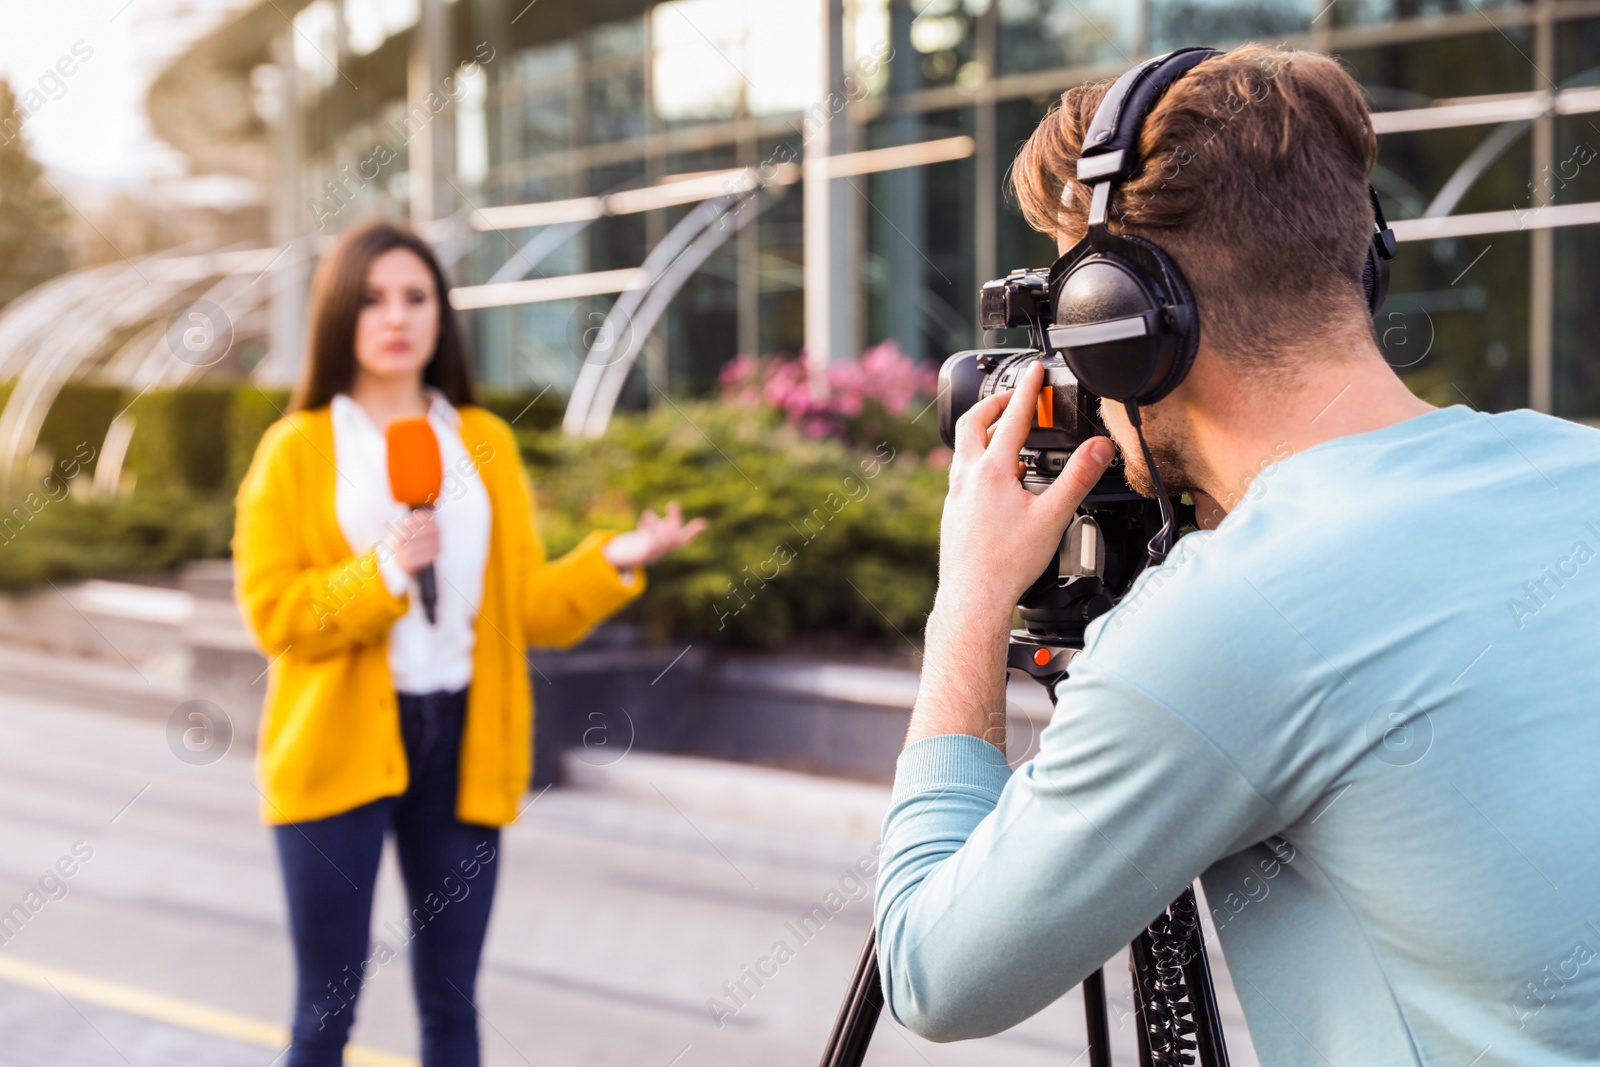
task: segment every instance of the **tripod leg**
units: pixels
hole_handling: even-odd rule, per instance
[[[1189,940],[1190,947],[1184,969],[1185,977],[1193,1006],[1200,1063],[1208,1067],[1230,1067],[1206,950],[1203,926],[1197,922]],[[1192,896],[1193,887],[1185,891]]]
[[[1141,932],[1129,946],[1129,962],[1135,1011],[1135,1026],[1140,1067],[1155,1067],[1149,1032],[1150,1024],[1150,1009],[1154,1002],[1155,992],[1153,986],[1154,962],[1148,930]]]
[[[838,1014],[821,1063],[821,1067],[860,1067],[865,1058],[884,1001],[877,960],[874,928],[869,932],[853,973],[846,996]]]
[[[1088,1067],[1112,1067],[1111,1050],[1103,969],[1097,969],[1083,981],[1082,986],[1085,1009],[1089,1059]]]

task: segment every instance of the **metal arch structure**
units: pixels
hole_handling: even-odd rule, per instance
[[[542,262],[562,246],[584,232],[604,215],[595,214],[548,225],[541,228],[512,254],[487,280],[486,284],[498,284],[523,280]],[[611,187],[600,194],[602,200],[612,194],[639,187],[642,179],[630,178]]]
[[[1488,168],[1534,124],[1531,120],[1516,120],[1498,125],[1473,149],[1446,181],[1421,214],[1422,218],[1444,217],[1452,214],[1459,202]]]
[[[7,499],[16,496],[49,410],[62,389],[70,380],[97,375],[114,384],[144,389],[188,381],[209,367],[177,359],[165,345],[168,317],[204,300],[220,308],[233,324],[241,321],[269,297],[270,286],[251,292],[253,280],[278,266],[293,246],[283,249],[231,248],[193,256],[176,249],[124,263],[88,268],[57,278],[18,299],[0,315],[0,376],[16,382],[0,416],[0,489]],[[99,451],[94,488],[99,494],[114,491],[132,431],[132,421],[126,410],[114,420]]]
[[[6,363],[22,363],[0,419],[0,488],[5,498],[14,497],[21,471],[33,454],[42,425],[61,388],[104,350],[107,339],[137,326],[174,297],[169,284],[154,283],[134,263],[115,268],[92,270],[84,277],[68,280],[52,294],[57,314],[42,322],[33,314],[21,339],[25,343],[7,352]]]
[[[171,347],[166,324],[190,309],[207,308],[208,318],[217,308],[235,330],[269,303],[274,287],[263,279],[318,253],[326,240],[310,234],[280,247],[234,247],[204,252],[183,247],[128,261],[80,269],[50,281],[21,296],[0,314],[0,379],[15,383],[0,412],[0,499],[12,499],[27,486],[27,469],[48,413],[64,387],[73,380],[93,378],[140,393],[152,388],[181,386],[206,374],[222,357],[201,363],[180,359]],[[132,404],[113,419],[96,454],[92,488],[96,496],[115,494],[137,422]],[[447,269],[469,250],[473,237],[464,211],[436,221],[427,233]],[[559,225],[542,231],[501,269],[502,274],[544,258],[584,227]]]
[[[563,245],[583,232],[596,220],[592,218],[556,223],[541,229],[518,249],[513,254],[505,263],[492,274],[485,284],[497,284],[522,280],[545,259]]]
[[[566,409],[562,430],[567,434],[592,438],[603,436],[625,382],[647,338],[674,297],[710,255],[774,201],[757,190],[715,196],[698,204],[653,248],[640,268],[645,280],[642,285],[623,292],[612,307],[585,356]]]
[[[1516,119],[1498,125],[1473,149],[1447,180],[1421,214],[1422,219],[1450,216],[1461,200],[1488,168],[1527,131],[1533,127],[1533,119]],[[1580,72],[1566,79],[1556,87],[1557,92],[1591,85],[1600,74],[1600,66]]]
[[[174,357],[164,320],[150,323],[139,335],[119,349],[103,366],[105,376],[130,388],[176,387],[200,376],[227,355],[225,350],[209,363],[192,363]],[[207,304],[221,309],[231,328],[261,309],[272,298],[271,286],[257,284],[268,271],[293,267],[306,255],[308,240],[300,239],[279,250],[267,268],[258,272],[245,268],[220,275],[201,295],[175,307],[174,317]],[[137,420],[131,404],[114,418],[108,429],[95,466],[93,487],[96,495],[107,497],[116,493]]]

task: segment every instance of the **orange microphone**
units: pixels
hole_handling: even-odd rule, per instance
[[[442,482],[442,460],[438,440],[426,415],[393,420],[386,428],[388,473],[393,499],[413,509],[432,508],[438,497]],[[437,596],[434,566],[430,563],[417,576],[421,598],[426,616],[430,624],[435,622]]]

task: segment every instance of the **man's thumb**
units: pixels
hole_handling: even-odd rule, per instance
[[[1114,452],[1111,442],[1106,437],[1094,437],[1075,449],[1061,473],[1043,496],[1052,512],[1063,518],[1075,511],[1097,483],[1111,462]]]

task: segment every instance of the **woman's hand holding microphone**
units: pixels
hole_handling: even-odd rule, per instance
[[[391,556],[403,570],[415,578],[425,567],[436,561],[440,550],[440,540],[438,526],[432,507],[410,510],[404,518],[391,526],[391,535],[385,540]]]

